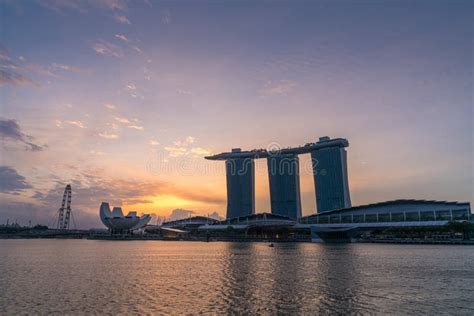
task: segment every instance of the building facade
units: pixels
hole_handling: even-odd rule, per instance
[[[456,221],[471,220],[471,212],[470,203],[422,200],[395,200],[358,206],[323,212],[301,218],[300,223],[306,224],[330,225],[339,227],[368,226],[372,227],[383,226],[392,226],[396,223],[401,223],[407,226],[415,224],[418,225],[428,224],[431,222],[438,222],[437,224],[443,225],[452,220]]]
[[[299,178],[299,159],[297,155],[288,154],[286,155],[272,155],[267,158],[267,162],[269,182],[271,209],[271,214],[281,215],[296,220],[301,217],[300,181]]]
[[[226,160],[226,175],[227,197],[227,212],[226,217],[231,218],[255,214],[255,171],[254,160],[250,158],[232,158]],[[233,149],[232,152],[239,152],[241,149]]]
[[[324,145],[326,142],[328,145],[315,150],[311,152],[312,159],[317,209],[318,213],[336,209],[351,207],[350,193],[349,190],[347,164],[347,153],[345,149],[347,145],[342,141],[333,141],[328,137],[322,137],[317,144]]]

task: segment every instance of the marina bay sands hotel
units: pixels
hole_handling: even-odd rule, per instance
[[[351,207],[347,168],[347,154],[345,148],[349,146],[347,139],[340,138],[332,139],[328,137],[321,137],[317,143],[309,143],[304,146],[274,150],[258,149],[260,150],[243,151],[239,148],[235,148],[230,152],[221,153],[216,155],[204,157],[209,160],[224,160],[226,164],[227,204],[227,219],[255,214],[255,170],[254,159],[267,158],[272,214],[282,215],[296,220],[301,217],[300,181],[299,176],[299,154],[311,154],[318,213],[326,211]]]

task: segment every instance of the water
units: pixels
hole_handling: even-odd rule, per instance
[[[321,313],[342,314],[353,313],[376,314],[474,314],[474,247],[466,246],[351,244],[333,245],[302,243],[281,243],[272,248],[263,243],[223,243],[139,241],[37,240],[0,240],[0,314],[73,314],[108,313],[117,314],[146,313],[150,314],[169,313],[207,313],[256,314],[297,313],[310,314]]]

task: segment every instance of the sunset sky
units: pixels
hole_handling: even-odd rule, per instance
[[[48,224],[57,211],[65,184],[72,184],[74,217],[79,227],[102,227],[98,217],[99,202],[107,201],[124,209],[167,216],[176,208],[191,210],[197,214],[226,213],[225,163],[203,160],[203,156],[237,147],[244,149],[265,148],[272,142],[284,147],[302,145],[324,136],[347,138],[350,188],[353,205],[403,198],[473,201],[473,1],[202,1],[48,0],[14,1],[0,0],[0,224],[15,221]],[[316,213],[313,181],[309,166],[309,155],[301,156],[301,186],[303,215]],[[256,212],[270,211],[266,160],[258,160],[256,174]]]

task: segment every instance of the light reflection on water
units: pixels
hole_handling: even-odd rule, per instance
[[[37,240],[0,240],[0,314],[33,313],[37,314],[54,313],[60,314],[95,313],[219,313],[241,314],[310,313],[381,313],[474,314],[474,247],[464,246],[348,244],[334,245],[302,243],[281,243],[272,248],[263,243],[223,243],[135,241]]]

